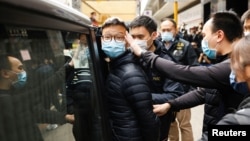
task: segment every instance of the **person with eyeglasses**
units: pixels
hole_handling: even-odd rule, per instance
[[[109,73],[106,80],[106,87],[105,96],[110,125],[112,130],[112,141],[159,141],[160,129],[160,122],[158,117],[153,112],[153,106],[152,97],[148,83],[147,77],[146,75],[140,66],[138,61],[134,55],[128,50],[128,45],[125,39],[125,35],[127,31],[127,27],[124,22],[117,18],[111,17],[105,21],[102,27],[102,35],[101,39],[102,43],[102,50],[106,55],[109,59]]]

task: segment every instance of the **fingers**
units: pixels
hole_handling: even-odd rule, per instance
[[[166,103],[162,104],[159,104],[153,105],[153,109],[154,107],[153,112],[158,116],[162,116],[166,114],[170,108],[170,104]]]
[[[140,56],[142,51],[141,47],[136,43],[131,35],[127,32],[126,33],[125,38],[126,40],[130,45],[132,51],[136,56]]]
[[[66,116],[65,114],[65,118],[68,123],[74,123],[75,119],[74,115],[67,114]]]
[[[153,112],[156,114],[160,112],[160,110],[159,105],[153,105]]]
[[[154,109],[153,112],[158,116],[163,116],[165,114],[163,112],[158,109]]]
[[[162,108],[162,105],[160,105],[156,104],[158,105],[153,105],[153,109],[154,107],[153,112],[158,116],[163,116],[165,114]]]
[[[126,33],[125,38],[130,45],[130,47],[133,42],[134,41],[131,35],[126,31]]]
[[[73,67],[74,65],[73,58],[69,63],[69,65]]]

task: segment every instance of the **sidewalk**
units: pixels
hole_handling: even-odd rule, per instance
[[[200,139],[202,131],[203,120],[204,112],[204,105],[202,105],[192,108],[191,109],[191,121],[193,132],[194,137],[194,141],[198,141],[196,140]]]

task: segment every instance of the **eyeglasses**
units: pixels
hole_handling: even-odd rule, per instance
[[[111,42],[112,41],[112,37],[115,41],[116,42],[124,42],[125,41],[125,37],[121,35],[116,36],[104,35],[103,37],[102,35],[102,40],[105,42]]]

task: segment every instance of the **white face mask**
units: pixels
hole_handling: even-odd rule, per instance
[[[148,48],[149,48],[147,44],[147,40],[135,40],[136,44],[138,45],[143,49],[148,50]]]
[[[246,36],[250,34],[250,32],[249,31],[245,31],[244,34]]]

